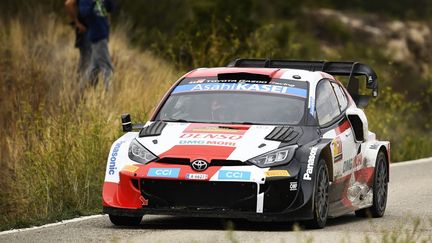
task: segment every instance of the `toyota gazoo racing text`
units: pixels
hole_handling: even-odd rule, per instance
[[[324,228],[328,217],[335,217],[354,211],[357,216],[382,217],[385,211],[389,178],[390,142],[377,140],[375,134],[368,130],[368,121],[361,107],[366,106],[368,98],[378,96],[378,85],[376,73],[367,65],[355,62],[336,62],[242,59],[237,59],[225,67],[196,69],[181,77],[167,93],[146,125],[132,124],[129,114],[122,115],[123,129],[126,133],[113,143],[108,158],[103,191],[103,211],[108,214],[112,223],[116,225],[138,225],[145,214],[177,215],[204,217],[241,218],[257,221],[302,221],[311,228]],[[344,87],[334,76],[349,76],[348,86]],[[369,88],[372,95],[363,95]]]

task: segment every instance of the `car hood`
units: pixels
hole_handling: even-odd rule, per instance
[[[151,134],[147,134],[143,137],[137,137],[138,141],[149,150],[161,159],[166,158],[184,158],[192,160],[199,159],[203,159],[208,161],[215,160],[235,160],[244,162],[249,159],[278,148],[282,143],[279,141],[269,140],[265,138],[275,130],[276,126],[258,125],[243,125],[221,124],[189,123],[173,122],[168,122],[154,129],[159,130],[155,135]],[[148,123],[146,127],[152,124]]]

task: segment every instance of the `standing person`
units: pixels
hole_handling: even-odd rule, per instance
[[[78,8],[80,0],[65,0],[65,7],[68,13],[71,20],[71,25],[75,28],[76,36],[75,43],[75,47],[79,49],[80,54],[78,68],[78,74],[81,79],[87,71],[89,67],[91,56],[91,44],[89,36],[89,32],[87,31],[87,27],[84,23],[83,17],[79,13],[79,8]]]
[[[89,69],[87,71],[87,78],[93,86],[96,86],[98,82],[98,76],[100,72],[103,74],[104,80],[104,85],[106,92],[109,88],[110,84],[110,78],[113,72],[113,69],[109,52],[108,47],[110,14],[113,9],[113,4],[112,0],[80,0],[79,9],[80,7],[80,13],[83,14],[84,20],[89,29],[89,36],[91,43],[91,47],[92,51],[91,56]]]

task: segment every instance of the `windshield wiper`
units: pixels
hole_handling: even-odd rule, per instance
[[[167,120],[163,120],[161,121],[168,122],[187,122],[185,123],[189,122],[191,122],[184,119],[169,119]]]
[[[269,126],[282,125],[284,124],[275,124],[267,123],[251,122],[233,122],[229,124],[249,125],[264,125]]]
[[[206,122],[198,121],[191,121],[183,119],[168,119],[166,120],[162,120],[160,121],[169,122],[177,122],[192,123],[204,123]]]
[[[232,123],[228,123],[231,124],[246,125],[267,125],[263,123],[249,122],[230,122]]]

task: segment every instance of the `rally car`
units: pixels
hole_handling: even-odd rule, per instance
[[[162,100],[149,121],[143,125],[131,123],[130,115],[122,114],[122,126],[126,133],[113,143],[108,157],[103,192],[103,209],[114,225],[139,225],[144,214],[176,215],[199,217],[243,218],[258,221],[301,221],[313,228],[324,228],[328,217],[335,217],[354,211],[357,216],[382,217],[386,207],[389,177],[390,145],[388,141],[378,141],[374,133],[368,131],[368,121],[362,109],[370,97],[378,96],[378,85],[376,73],[367,65],[355,62],[334,62],[246,59],[237,59],[225,67],[196,69],[186,74],[176,82]],[[345,88],[334,76],[346,76],[349,83]],[[364,95],[367,90],[371,90],[371,95]]]

